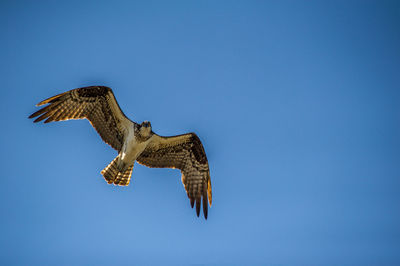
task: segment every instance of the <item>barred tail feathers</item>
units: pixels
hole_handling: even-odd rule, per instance
[[[122,172],[119,172],[115,180],[114,179],[114,184],[116,185],[125,186],[129,185],[133,168],[134,165],[132,165],[128,167],[126,171]]]
[[[115,157],[113,161],[106,167],[101,171],[101,173],[108,184],[112,184],[114,181],[119,172],[118,168],[117,167],[117,161],[119,157],[119,155],[116,157]]]
[[[130,180],[133,168],[133,164],[127,168],[128,169],[122,172],[118,169],[118,162],[119,154],[110,164],[101,171],[101,173],[108,184],[112,184],[113,183],[116,185],[125,186],[129,185]]]

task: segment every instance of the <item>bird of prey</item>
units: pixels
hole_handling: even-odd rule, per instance
[[[40,102],[36,106],[48,105],[33,113],[29,118],[37,117],[34,123],[46,119],[44,123],[74,119],[87,119],[105,142],[118,151],[118,156],[100,172],[108,183],[127,187],[130,181],[135,160],[142,165],[154,168],[176,168],[181,170],[182,176],[182,182],[189,197],[192,209],[195,204],[197,216],[199,216],[202,201],[204,216],[207,220],[208,210],[208,203],[212,205],[212,197],[211,182],[208,162],[204,148],[199,138],[195,133],[191,133],[167,137],[158,135],[152,131],[151,123],[147,121],[138,124],[127,118],[120,108],[111,89],[105,86],[92,86],[74,89],[49,98]]]

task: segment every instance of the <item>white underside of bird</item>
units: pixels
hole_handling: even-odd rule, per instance
[[[137,136],[135,136],[134,124],[132,122],[132,124],[129,128],[128,133],[120,153],[119,154],[119,158],[117,164],[120,171],[122,171],[126,170],[126,167],[134,164],[135,161],[138,157],[143,151],[146,147],[150,140],[150,139],[147,140],[143,142],[139,142]]]

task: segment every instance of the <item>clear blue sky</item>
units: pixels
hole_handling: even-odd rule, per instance
[[[400,5],[397,1],[89,1],[0,1],[1,146],[0,211],[0,265],[37,265],[196,264],[347,265],[398,265],[400,260]],[[36,110],[34,105],[41,100],[66,90],[89,85],[106,85],[112,88],[123,111],[134,121],[150,120],[157,134],[169,135],[195,131],[203,142],[209,159],[214,197],[208,220],[197,218],[184,191],[178,170],[147,168],[136,164],[131,184],[125,188],[108,185],[99,173],[117,153],[104,143],[86,120],[34,125],[27,117]]]

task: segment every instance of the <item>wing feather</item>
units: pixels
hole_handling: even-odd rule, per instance
[[[105,142],[118,151],[122,148],[124,136],[129,126],[133,123],[124,115],[119,106],[112,91],[109,87],[101,86],[92,86],[74,89],[54,96],[40,102],[36,106],[48,105],[30,115],[29,118],[36,118],[33,122],[39,122],[45,119],[44,123],[74,119],[88,119],[91,124],[99,134],[103,140]]]
[[[212,195],[211,182],[208,162],[203,145],[198,137],[195,133],[191,133],[182,135],[170,137],[164,137],[154,134],[146,148],[137,159],[139,163],[149,167],[164,168],[176,168],[181,170],[182,176],[182,182],[189,198],[192,209],[196,204],[196,212],[199,217],[202,201],[204,217],[207,219],[208,213],[208,202],[211,207],[212,201]]]

